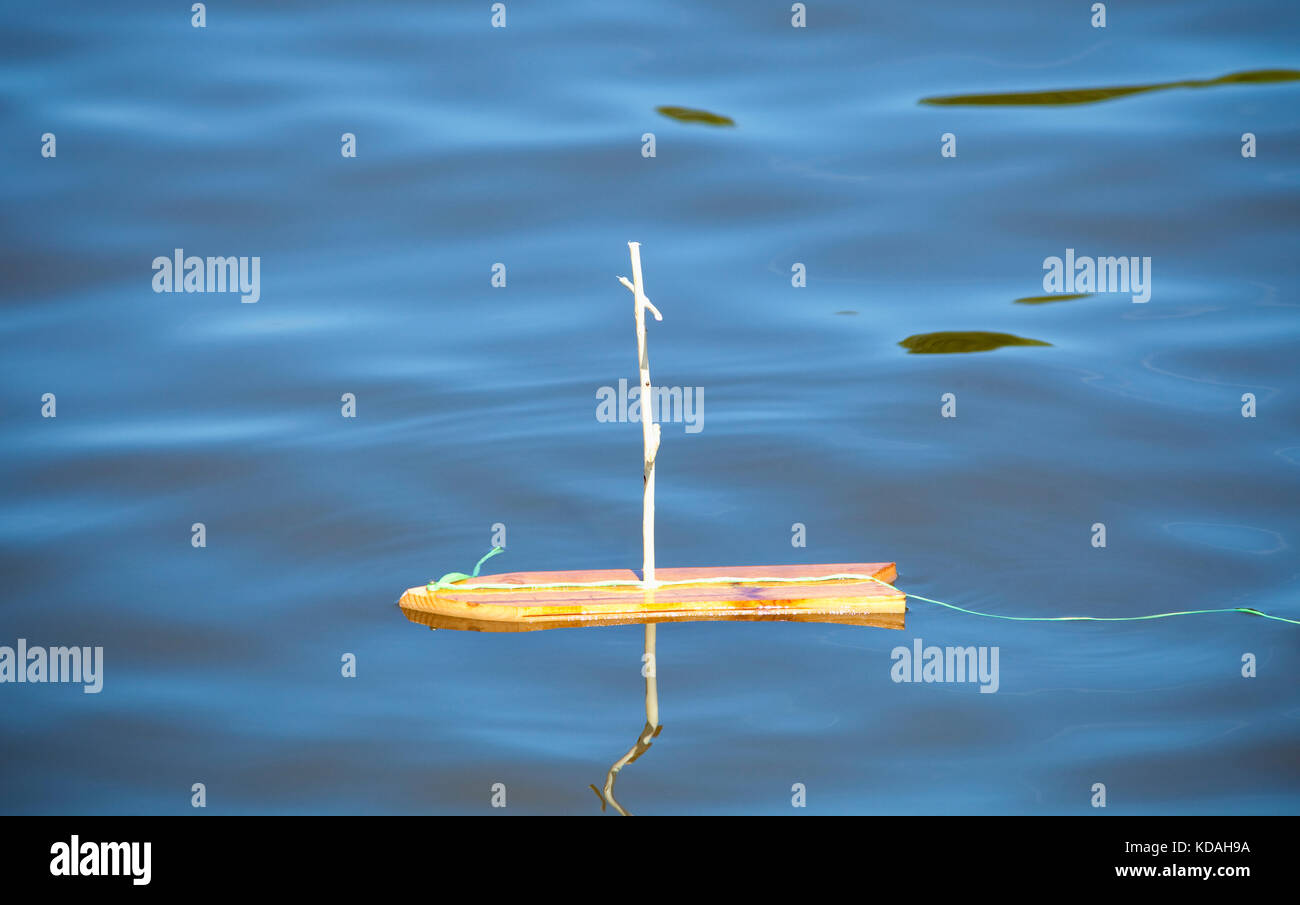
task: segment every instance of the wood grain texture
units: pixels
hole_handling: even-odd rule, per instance
[[[721,577],[741,578],[736,583],[684,585],[646,590],[635,588],[598,588],[524,589],[526,585],[573,582],[640,581],[640,572],[628,569],[505,573],[474,578],[431,593],[425,585],[406,590],[400,601],[401,610],[413,621],[435,627],[498,631],[517,631],[540,627],[729,619],[815,621],[875,624],[899,628],[907,607],[904,594],[874,581],[850,579],[800,584],[760,582],[759,577],[796,578],[843,573],[866,574],[891,583],[897,578],[894,563],[835,563],[831,564],[658,569],[656,577],[660,582],[687,581]],[[520,584],[520,590],[479,588],[483,584]]]

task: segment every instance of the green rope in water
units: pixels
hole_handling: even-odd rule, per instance
[[[1241,613],[1292,624],[1300,625],[1300,620],[1273,615],[1248,607],[1236,607],[1167,612],[1140,616],[1116,617],[1073,616],[1037,617],[1009,616],[979,612],[942,601],[906,592],[872,575],[852,573],[836,573],[828,575],[800,577],[749,577],[717,576],[705,578],[655,582],[653,588],[706,584],[765,583],[788,583],[801,584],[837,580],[868,580],[876,582],[910,599],[923,601],[966,614],[1007,621],[1028,622],[1066,622],[1075,621],[1120,622],[1145,621],[1178,616],[1224,613]],[[484,583],[473,585],[474,590],[543,590],[620,587],[645,589],[644,582],[624,579],[587,582],[565,582],[530,584]],[[435,582],[428,582],[427,589],[432,593],[478,575],[482,564],[491,557],[504,551],[502,547],[495,547],[476,564],[472,575],[456,572],[448,573]]]
[[[989,618],[1023,622],[1059,622],[1076,621],[1121,622],[1144,621],[1179,616],[1222,613],[1241,613],[1258,616],[1268,619],[1299,625],[1299,620],[1268,614],[1249,607],[1238,607],[1169,612],[1139,616],[1117,617],[1073,616],[1045,617],[1023,617],[984,613],[914,594],[908,594],[909,599],[921,600],[963,613]]]

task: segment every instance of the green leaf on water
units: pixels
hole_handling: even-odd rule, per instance
[[[1017,106],[1032,105],[1051,106],[1096,103],[1132,95],[1176,88],[1197,88],[1233,84],[1273,83],[1300,80],[1300,71],[1288,69],[1273,69],[1239,72],[1212,79],[1192,79],[1141,85],[1094,88],[940,96],[920,99],[919,104],[950,106]]]
[[[683,122],[704,124],[718,126],[735,126],[734,120],[728,117],[697,109],[675,106],[658,106],[655,111],[663,115]]]
[[[1073,300],[1090,297],[1094,293],[1073,293],[1071,294],[1059,294],[1040,296],[1025,297],[1014,300],[1014,304],[1025,304],[1034,305]]]
[[[947,354],[991,351],[1006,346],[1051,346],[1050,343],[999,332],[971,331],[944,331],[932,333],[912,335],[899,342],[911,354]]]

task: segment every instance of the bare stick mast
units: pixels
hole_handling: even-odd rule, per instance
[[[643,586],[653,588],[655,584],[654,515],[655,460],[660,440],[660,427],[651,420],[654,397],[650,381],[645,323],[645,309],[649,309],[657,321],[662,321],[662,315],[644,294],[639,242],[629,242],[633,278],[631,282],[620,276],[619,281],[633,292],[640,376],[640,412],[643,431],[644,465],[643,532]]]

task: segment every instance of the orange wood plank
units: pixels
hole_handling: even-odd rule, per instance
[[[479,620],[447,616],[413,609],[402,608],[409,621],[431,628],[496,633],[515,633],[574,627],[591,627],[632,624],[693,622],[697,621],[764,622],[770,621],[824,623],[872,627],[900,630],[905,628],[905,613],[882,613],[878,615],[840,614],[823,614],[786,610],[740,611],[726,614],[689,612],[617,615],[587,618],[566,618],[562,617],[521,621]]]
[[[646,590],[635,588],[590,588],[524,589],[525,585],[606,581],[639,581],[639,572],[630,569],[507,573],[477,577],[431,593],[424,585],[406,590],[399,604],[411,620],[442,628],[419,616],[480,623],[572,625],[754,617],[835,617],[817,621],[848,621],[852,618],[905,614],[905,595],[874,581],[853,579],[808,583],[777,583],[757,581],[764,577],[795,578],[844,573],[872,575],[891,584],[897,576],[894,563],[836,563],[832,564],[658,569],[656,577],[662,582],[728,577],[742,579],[734,583],[681,585]],[[477,587],[486,584],[516,584],[520,590]]]

